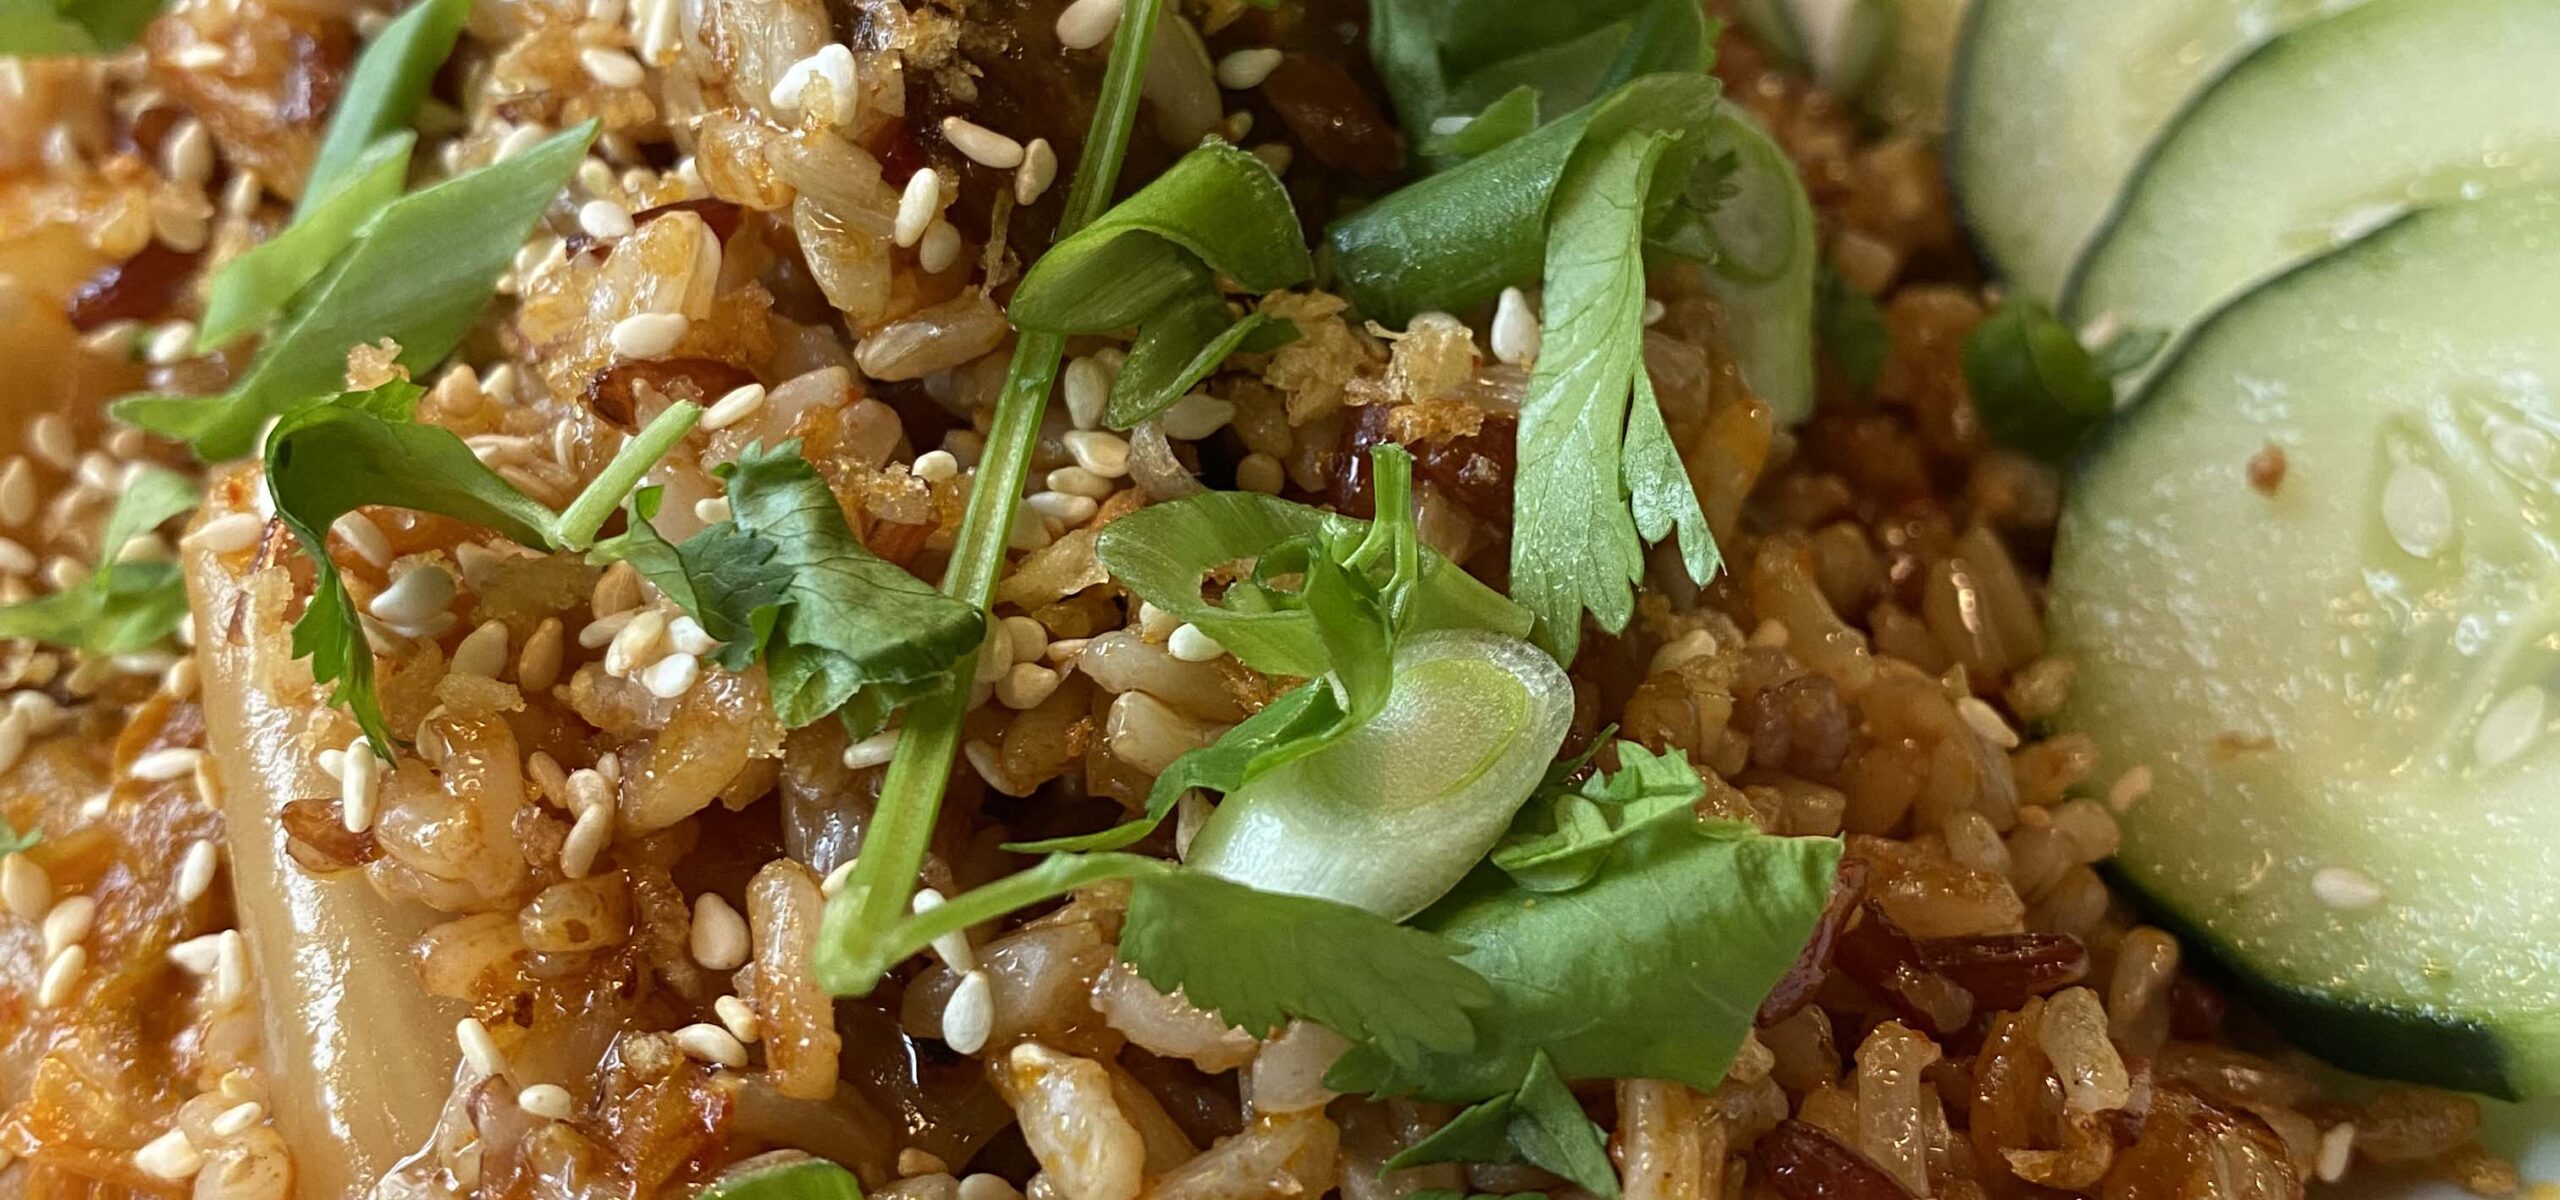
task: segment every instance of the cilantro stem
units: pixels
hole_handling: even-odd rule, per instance
[[[823,973],[827,987],[840,994],[865,994],[895,960],[885,937],[907,911],[957,750],[961,721],[967,712],[975,652],[956,665],[949,683],[910,706],[902,737],[882,784],[880,803],[844,890],[829,902],[822,956],[837,968]],[[991,603],[1043,412],[1064,352],[1064,338],[1058,334],[1021,331],[941,590],[983,609]],[[1056,233],[1061,242],[1095,220],[1109,204],[1131,134],[1147,53],[1163,0],[1128,0],[1114,39],[1099,102]]]
[[[694,403],[680,402],[668,408],[623,445],[604,469],[558,517],[553,528],[553,539],[565,549],[582,551],[591,547],[600,529],[640,480],[698,423],[704,411]]]
[[[853,907],[831,905],[821,929],[816,970],[823,985],[833,988],[867,982],[874,958],[882,965],[892,964],[924,949],[938,937],[1002,917],[1039,902],[1108,880],[1135,879],[1176,870],[1172,863],[1131,853],[1053,854],[1032,867],[956,896],[929,910],[904,916],[863,946],[872,953],[854,955],[855,943],[839,925],[857,917]]]

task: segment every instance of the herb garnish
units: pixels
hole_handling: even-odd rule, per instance
[[[1557,892],[1580,887],[1595,877],[1613,846],[1655,822],[1686,817],[1705,791],[1703,782],[1685,760],[1652,753],[1637,743],[1622,741],[1616,745],[1621,768],[1615,773],[1595,772],[1578,787],[1552,786],[1530,800],[1514,830],[1489,859],[1528,892]]]
[[[0,56],[27,57],[98,54],[119,50],[133,43],[164,6],[163,0],[0,0]]]
[[[2160,330],[2124,330],[2093,352],[2083,346],[2078,336],[2039,302],[2013,296],[1967,335],[1962,351],[1962,370],[1983,428],[2001,444],[2049,463],[2063,463],[2115,411],[2115,377],[2137,370],[2155,355],[2167,338]]]
[[[857,1177],[848,1169],[824,1159],[797,1156],[796,1152],[774,1152],[735,1166],[700,1192],[697,1200],[865,1200]]]
[[[183,574],[177,562],[124,560],[119,555],[129,541],[194,508],[199,498],[194,483],[174,472],[150,467],[126,486],[109,515],[99,543],[99,562],[87,579],[76,586],[0,608],[0,638],[25,638],[106,657],[141,650],[173,635],[188,609]]]
[[[1814,322],[1817,346],[1839,372],[1856,396],[1870,395],[1891,351],[1891,334],[1876,300],[1851,286],[1826,264],[1817,268],[1815,279]]]
[[[1020,328],[1059,334],[1096,334],[1136,326],[1137,338],[1112,387],[1105,421],[1124,430],[1165,409],[1236,351],[1268,351],[1295,337],[1295,330],[1259,311],[1233,317],[1217,281],[1221,276],[1252,292],[1270,291],[1306,281],[1315,269],[1286,192],[1271,167],[1253,155],[1214,139],[1192,151],[1157,179],[1080,231],[1057,242],[1026,274],[1007,312]]]
[[[1505,1163],[1525,1161],[1563,1177],[1604,1200],[1612,1200],[1620,1194],[1617,1177],[1609,1161],[1605,1136],[1583,1111],[1545,1053],[1535,1054],[1528,1074],[1518,1089],[1466,1108],[1440,1128],[1383,1163],[1383,1171],[1441,1163]]]
[[[855,736],[869,736],[914,696],[947,683],[958,661],[982,641],[986,622],[978,609],[941,593],[871,552],[855,537],[831,488],[791,441],[769,450],[753,445],[720,470],[733,515],[675,546],[662,541],[649,523],[657,498],[635,499],[628,534],[597,549],[599,559],[626,558],[724,644],[716,660],[735,671],[763,659],[776,716],[788,727],[801,727],[839,711]]]
[[[902,954],[885,955],[880,939],[905,916],[936,821],[970,699],[966,681],[975,652],[956,663],[954,681],[915,700],[881,787],[879,804],[845,888],[828,902],[820,959],[830,991],[864,995]],[[987,609],[1004,562],[1008,537],[1065,343],[1059,334],[1027,330],[1018,337],[941,592],[981,610]],[[1129,141],[1149,46],[1164,0],[1127,0],[1084,147],[1058,226],[1060,237],[1072,237],[1106,208]]]
[[[444,359],[478,319],[498,278],[509,267],[528,232],[564,186],[599,127],[592,119],[503,161],[400,197],[382,208],[297,296],[240,383],[221,397],[142,395],[119,400],[111,410],[118,419],[164,437],[188,442],[208,462],[250,453],[262,424],[343,388],[347,348],[388,336],[399,345],[398,365],[420,373]]]
[[[0,857],[26,851],[42,841],[41,829],[31,826],[27,832],[21,834],[5,820],[0,820]]]

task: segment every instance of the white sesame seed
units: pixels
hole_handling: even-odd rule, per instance
[[[58,1007],[69,1001],[89,960],[85,946],[75,944],[67,947],[50,959],[42,971],[35,998],[36,1007],[48,1009]]]
[[[1075,0],[1058,15],[1055,30],[1059,41],[1066,48],[1076,50],[1090,49],[1110,38],[1122,15],[1124,0]]]
[[[1661,300],[1649,297],[1644,302],[1641,316],[1642,324],[1648,328],[1660,322],[1667,313],[1667,307]]]
[[[768,397],[767,389],[762,384],[750,383],[736,388],[725,394],[709,408],[699,422],[699,427],[710,432],[724,429],[752,415],[762,408]]]
[[[1005,617],[1001,623],[1012,642],[1012,656],[1015,662],[1028,662],[1041,657],[1049,643],[1048,631],[1040,622],[1030,617],[1017,615]]]
[[[170,946],[167,956],[173,964],[194,975],[206,975],[215,970],[219,959],[221,938],[220,933],[211,933],[178,942]]]
[[[2380,904],[2385,897],[2380,885],[2363,873],[2349,867],[2327,867],[2315,872],[2311,880],[2312,890],[2321,903],[2331,908],[2343,910],[2360,910]]]
[[[77,458],[76,442],[66,419],[59,414],[47,412],[37,415],[27,425],[25,435],[29,450],[39,459],[61,470],[72,470]]]
[[[941,274],[958,263],[963,245],[959,232],[948,222],[937,220],[929,225],[917,246],[918,266],[928,274]]]
[[[368,737],[359,736],[343,751],[340,795],[342,826],[351,833],[363,833],[371,828],[379,808],[381,760],[374,751]]]
[[[246,550],[255,545],[264,528],[264,523],[256,514],[248,512],[232,512],[209,520],[181,538],[180,547],[218,554],[231,554]]]
[[[606,47],[590,47],[580,51],[579,60],[583,68],[597,82],[609,88],[637,88],[645,81],[645,71],[641,64],[627,53]]]
[[[2455,524],[2451,492],[2440,474],[2420,464],[2404,463],[2394,467],[2386,478],[2381,497],[2383,523],[2395,542],[2406,552],[2418,558],[2431,558],[2444,549],[2453,536]]]
[[[169,60],[174,66],[191,71],[200,71],[220,66],[224,60],[226,52],[223,47],[208,43],[194,43],[181,47],[169,55]]]
[[[1127,475],[1130,447],[1126,440],[1114,434],[1100,430],[1077,429],[1066,432],[1063,439],[1066,448],[1080,469],[1106,480],[1123,478]]]
[[[945,140],[963,155],[982,165],[999,170],[1012,170],[1022,163],[1025,152],[1021,142],[959,116],[947,116],[942,120],[940,128]]]
[[[456,592],[456,581],[451,573],[432,563],[415,563],[396,574],[388,587],[371,601],[367,610],[380,621],[404,630],[421,629],[445,614]]]
[[[2495,767],[2512,760],[2529,748],[2542,732],[2547,712],[2547,694],[2541,686],[2528,684],[2508,692],[2482,718],[2475,732],[2473,754],[2483,768]]]
[[[563,628],[557,618],[546,618],[528,639],[517,659],[516,671],[519,688],[539,692],[548,691],[557,680],[562,661],[563,645]]]
[[[820,888],[822,897],[832,899],[844,890],[856,865],[854,860],[848,859],[829,871],[821,883]]]
[[[609,331],[609,342],[616,356],[629,359],[655,359],[670,353],[690,331],[690,321],[681,313],[652,313],[638,314],[618,320]]]
[[[1045,650],[1044,657],[1063,671],[1072,669],[1072,665],[1091,641],[1087,638],[1053,640]]]
[[[237,1137],[264,1121],[266,1111],[262,1103],[254,1101],[245,1101],[225,1110],[213,1118],[208,1125],[209,1130],[218,1137],[227,1138]]]
[[[167,747],[146,753],[136,758],[128,769],[128,774],[133,778],[149,782],[161,782],[187,777],[204,754],[201,750],[188,747]]]
[[[707,525],[730,521],[733,515],[731,503],[725,496],[712,496],[695,501],[692,510],[697,520]]]
[[[25,455],[14,455],[0,469],[0,521],[21,525],[33,517],[38,500],[38,493],[31,462]]]
[[[1185,396],[1166,409],[1159,418],[1162,431],[1169,439],[1191,441],[1207,438],[1228,424],[1235,412],[1235,405],[1200,392],[1195,392]]]
[[[581,230],[593,237],[601,239],[619,238],[630,234],[635,227],[631,212],[611,199],[591,199],[579,207],[577,218]]]
[[[1100,424],[1106,408],[1112,381],[1110,371],[1092,356],[1079,356],[1069,361],[1062,374],[1062,391],[1072,424],[1079,430],[1095,430]]]
[[[957,1186],[957,1200],[1023,1200],[1023,1193],[1002,1177],[991,1173],[973,1173],[960,1179]]]
[[[376,523],[363,513],[350,511],[339,518],[332,524],[332,532],[347,544],[349,549],[376,567],[388,567],[395,555],[387,538]]]
[[[840,758],[847,769],[861,770],[886,764],[893,757],[901,735],[900,730],[889,730],[850,743]]]
[[[2015,749],[2020,743],[2019,736],[1990,704],[1976,696],[1965,696],[1956,701],[1955,708],[1959,715],[1979,738],[1994,747],[2004,750]]]
[[[831,43],[787,68],[769,95],[775,108],[794,112],[803,110],[807,86],[814,80],[823,79],[827,85],[828,109],[821,115],[823,124],[839,127],[850,125],[857,114],[859,97],[856,63],[847,47]]]
[[[169,1181],[179,1181],[192,1178],[204,1168],[205,1158],[182,1130],[174,1128],[147,1143],[133,1153],[136,1169],[153,1178]],[[216,50],[216,62],[221,53]],[[194,49],[211,47],[188,47]]]
[[[749,1062],[745,1046],[731,1033],[717,1024],[695,1023],[676,1030],[671,1037],[677,1047],[690,1057],[731,1069],[743,1068]]]
[[[1054,150],[1045,138],[1035,138],[1024,146],[1022,162],[1015,172],[1014,190],[1017,203],[1026,206],[1036,202],[1054,182],[1058,168],[1058,162]]]
[[[507,1062],[487,1027],[476,1017],[464,1017],[455,1024],[455,1037],[465,1063],[475,1075],[486,1078],[503,1075],[507,1068]]]
[[[612,638],[604,657],[603,666],[608,675],[627,678],[636,670],[657,658],[667,630],[667,621],[663,614],[653,609],[644,609],[629,618]]]
[[[245,999],[248,987],[247,949],[244,936],[237,928],[214,934],[214,952],[209,1000],[218,1007],[226,1007]]]
[[[218,863],[218,857],[211,841],[199,839],[189,844],[181,859],[175,882],[175,895],[181,905],[192,905],[209,891]]]
[[[1217,65],[1215,73],[1220,86],[1230,90],[1249,90],[1260,86],[1281,63],[1284,54],[1276,48],[1257,47],[1237,50],[1224,56]]]
[[[1257,144],[1248,151],[1262,161],[1276,175],[1285,175],[1294,160],[1294,152],[1288,144],[1275,142]]]
[[[56,903],[44,916],[41,928],[43,956],[49,960],[85,937],[94,924],[97,903],[87,895],[74,895]]]
[[[691,615],[679,615],[668,623],[667,641],[677,652],[697,656],[710,654],[721,647],[722,643],[711,637]]]
[[[1714,655],[1719,647],[1714,634],[1707,629],[1694,629],[1667,643],[1657,650],[1649,661],[1647,673],[1652,675],[1674,670],[1686,662]]]
[[[0,899],[12,913],[25,920],[34,921],[42,919],[52,907],[52,884],[48,871],[21,853],[13,853],[0,858]]]
[[[162,172],[173,181],[200,186],[210,178],[215,162],[209,131],[200,120],[185,117],[172,128],[161,148]]]
[[[32,574],[37,570],[39,564],[34,554],[14,539],[0,538],[0,576],[21,577]]]
[[[912,474],[917,478],[931,482],[937,482],[953,478],[958,474],[959,466],[957,459],[946,450],[933,450],[918,456],[911,469]]]
[[[2352,1123],[2341,1122],[2322,1133],[2316,1158],[2316,1177],[2324,1183],[2335,1183],[2342,1179],[2351,1164],[2356,1128]]]
[[[713,1010],[720,1023],[731,1035],[744,1044],[753,1044],[760,1036],[760,1020],[752,1007],[735,995],[722,995],[714,1001]]]
[[[909,179],[902,192],[893,227],[893,239],[899,247],[913,247],[920,241],[930,224],[940,213],[942,202],[942,187],[939,173],[930,168],[920,168]]]
[[[1137,617],[1142,637],[1151,640],[1163,640],[1168,638],[1181,621],[1165,610],[1147,601],[1140,601]]]
[[[1024,502],[1027,508],[1041,516],[1058,520],[1071,525],[1080,525],[1089,520],[1098,512],[1098,504],[1092,497],[1055,491],[1042,491],[1031,494]]]
[[[1049,471],[1044,480],[1049,490],[1087,497],[1098,500],[1107,499],[1117,488],[1111,479],[1079,466],[1068,466]]]
[[[698,682],[701,674],[700,661],[692,655],[678,653],[666,656],[639,672],[637,678],[644,688],[659,699],[674,699],[684,695]]]
[[[984,970],[971,970],[964,973],[948,1001],[942,1015],[943,1039],[951,1049],[963,1054],[974,1054],[984,1047],[993,1025],[994,1005],[991,982]]]
[[[584,878],[592,871],[594,864],[611,837],[613,822],[613,805],[604,803],[590,805],[579,814],[564,842],[561,857],[563,872],[571,878]]]
[[[550,131],[538,122],[515,125],[498,142],[493,154],[493,161],[502,161],[527,151],[550,135]]]
[[[1509,365],[1526,365],[1534,361],[1540,349],[1542,334],[1538,316],[1519,287],[1507,287],[1500,293],[1490,332],[1491,349],[1498,360]]]
[[[144,358],[153,365],[169,365],[184,361],[192,356],[197,329],[192,321],[174,320],[155,327],[144,345]]]
[[[1177,659],[1188,662],[1201,662],[1212,661],[1225,655],[1227,648],[1195,625],[1187,622],[1174,629],[1167,642],[1168,651]]]
[[[505,623],[493,619],[482,623],[463,639],[454,652],[449,668],[451,672],[495,679],[504,671],[510,649],[508,632]]]
[[[995,697],[1007,708],[1022,710],[1036,708],[1057,691],[1062,678],[1056,670],[1029,662],[1019,662],[1011,666],[1005,676],[993,686]]]
[[[560,1121],[569,1119],[575,1112],[574,1099],[566,1089],[556,1084],[542,1083],[529,1086],[519,1091],[516,1097],[517,1106],[526,1113],[542,1120]]]
[[[590,612],[599,619],[615,614],[634,615],[643,598],[642,581],[636,569],[627,562],[617,562],[600,576],[591,593]],[[604,641],[600,640],[591,645],[602,645]]]

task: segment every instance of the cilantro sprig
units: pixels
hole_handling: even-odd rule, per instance
[[[100,562],[85,581],[55,593],[0,607],[0,638],[24,638],[98,655],[118,655],[144,649],[173,635],[188,609],[182,570],[176,562],[127,560],[118,556],[128,542],[197,507],[198,493],[194,482],[172,471],[150,467],[128,484],[108,516],[99,544]]]
[[[651,524],[656,496],[635,499],[627,534],[596,549],[599,560],[627,559],[724,644],[717,661],[734,670],[764,660],[775,714],[788,727],[800,727],[839,712],[856,736],[868,736],[913,697],[951,682],[954,667],[985,635],[981,610],[941,593],[871,552],[856,538],[833,491],[792,441],[770,449],[753,445],[720,470],[733,516],[674,546],[662,541]]]
[[[0,820],[0,856],[26,851],[42,841],[41,829],[31,826],[23,835],[5,820]]]
[[[2002,444],[2045,462],[2064,463],[2115,410],[2117,377],[2136,370],[2159,351],[2167,336],[2159,330],[2124,330],[2093,351],[2044,306],[2022,297],[2012,297],[1968,334],[1961,352],[1961,366],[1978,416],[1986,432]]]

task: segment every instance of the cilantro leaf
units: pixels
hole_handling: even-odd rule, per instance
[[[305,284],[240,381],[222,397],[139,395],[122,398],[111,409],[117,419],[152,433],[191,443],[198,456],[213,462],[250,453],[263,423],[343,390],[347,349],[388,336],[401,347],[397,362],[415,374],[443,361],[479,318],[498,279],[583,157],[599,126],[592,119],[508,159],[403,196],[376,212],[318,276]]]
[[[1706,787],[1685,758],[1653,754],[1635,742],[1619,742],[1620,771],[1586,779],[1578,789],[1556,789],[1532,800],[1514,829],[1489,859],[1528,892],[1570,891],[1591,881],[1616,844],[1658,822],[1690,815]]]
[[[1641,74],[1704,71],[1711,56],[1710,26],[1701,6],[1684,0],[1593,0],[1564,6],[1540,0],[1385,0],[1371,6],[1371,54],[1405,129],[1433,169],[1445,169],[1506,139],[1478,131],[1488,117],[1499,127],[1534,127],[1536,111],[1566,112]],[[1474,116],[1461,131],[1443,133],[1442,121]]]
[[[635,500],[629,533],[596,548],[599,559],[626,558],[725,645],[719,661],[736,670],[762,657],[776,715],[794,729],[845,709],[847,722],[862,735],[877,730],[897,707],[944,680],[985,635],[984,615],[975,607],[950,597],[869,551],[852,532],[837,497],[792,441],[770,449],[751,445],[726,471],[726,492],[734,515],[675,546],[665,542],[648,523],[658,504],[654,494]]]
[[[1605,1136],[1583,1111],[1544,1053],[1535,1055],[1527,1077],[1516,1090],[1466,1108],[1443,1127],[1386,1161],[1381,1172],[1441,1163],[1507,1163],[1525,1161],[1563,1177],[1604,1200],[1614,1200],[1620,1193],[1616,1173],[1609,1161]]]
[[[153,645],[173,634],[188,610],[183,574],[177,562],[123,561],[116,556],[131,540],[196,507],[198,496],[194,483],[175,472],[154,468],[144,471],[119,497],[108,518],[99,543],[101,564],[78,586],[0,608],[0,638],[24,638],[104,656],[128,653]]]
[[[859,1181],[851,1171],[830,1161],[782,1152],[752,1159],[731,1168],[698,1193],[698,1200],[865,1200]]]
[[[42,841],[42,830],[32,826],[22,834],[4,820],[0,820],[0,856],[24,852]]]
[[[1461,945],[1344,904],[1316,898],[1270,893],[1190,870],[1143,876],[1133,889],[1119,951],[1151,984],[1168,993],[1178,990],[1228,1023],[1265,1036],[1295,1017],[1312,1020],[1397,1062],[1410,1061],[1422,1053],[1463,1054],[1476,1039],[1469,1013],[1494,999],[1486,980],[1456,961]]]
[[[1315,271],[1287,193],[1271,168],[1258,157],[1223,142],[1210,141],[1195,149],[1149,184],[1043,255],[1021,282],[1007,314],[1021,327],[1055,334],[1100,333],[1136,326],[1138,340],[1112,387],[1105,418],[1112,427],[1126,429],[1168,407],[1239,347],[1270,349],[1285,341],[1265,313],[1231,316],[1217,280],[1225,276],[1251,292],[1271,291],[1307,280]]]
[[[357,59],[315,157],[294,219],[297,225],[309,217],[318,199],[385,138],[408,130],[439,69],[451,53],[470,10],[469,0],[421,0],[382,28]]]
[[[1340,726],[1345,715],[1330,687],[1319,681],[1294,688],[1230,729],[1211,745],[1188,751],[1171,763],[1152,783],[1144,815],[1095,833],[1026,843],[1009,843],[1004,848],[1019,853],[1114,850],[1136,843],[1159,825],[1175,808],[1184,793],[1197,788],[1231,793],[1260,772],[1321,747],[1328,732]]]
[[[1327,1080],[1336,1090],[1405,1093],[1451,1102],[1477,1101],[1513,1090],[1542,1051],[1563,1079],[1658,1077],[1710,1090],[1720,1082],[1768,990],[1796,960],[1829,897],[1842,844],[1835,839],[1771,837],[1728,822],[1659,822],[1621,841],[1589,884],[1563,893],[1531,892],[1488,864],[1413,923],[1470,948],[1459,960],[1492,983],[1499,1000],[1477,1014],[1479,1041],[1466,1054],[1436,1054],[1417,1064],[1401,1064],[1367,1047],[1354,1047]]]
[[[1671,134],[1638,131],[1586,149],[1559,184],[1546,270],[1547,330],[1521,407],[1513,547],[1512,597],[1539,617],[1537,639],[1561,661],[1571,662],[1587,609],[1605,629],[1621,629],[1633,612],[1633,587],[1644,571],[1644,533],[1680,528],[1684,564],[1701,584],[1711,577],[1717,557],[1686,475],[1663,426],[1642,364],[1644,202]]]
[[[1962,369],[1979,420],[1994,440],[2040,460],[2057,463],[2070,458],[2088,434],[2114,412],[2114,385],[2074,334],[2040,303],[2014,296],[1967,334],[1962,350]]]

